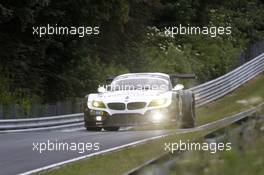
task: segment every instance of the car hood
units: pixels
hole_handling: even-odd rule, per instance
[[[108,92],[95,95],[94,95],[92,99],[91,97],[89,101],[91,100],[95,100],[102,101],[106,103],[113,102],[130,102],[139,101],[143,101],[147,102],[153,99],[160,98],[167,98],[171,97],[171,93],[173,92],[167,91],[165,92],[153,90],[148,90],[144,91],[140,90],[134,90],[132,91],[120,91]]]

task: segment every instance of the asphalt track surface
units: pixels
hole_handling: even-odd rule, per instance
[[[28,171],[64,161],[86,155],[96,152],[97,151],[88,151],[82,154],[77,151],[45,151],[40,154],[39,151],[33,150],[33,143],[39,143],[43,142],[47,143],[48,140],[59,143],[60,142],[65,143],[93,143],[100,142],[100,151],[130,143],[151,137],[163,135],[170,131],[158,130],[138,131],[134,131],[124,130],[116,132],[93,132],[84,130],[70,131],[44,131],[34,132],[6,133],[0,134],[0,175],[10,175],[22,173]]]

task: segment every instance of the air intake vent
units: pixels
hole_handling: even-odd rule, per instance
[[[145,102],[132,102],[127,104],[127,109],[130,110],[142,109],[143,108],[147,105],[146,104]]]
[[[107,105],[110,109],[115,110],[125,110],[125,104],[123,103],[108,103]]]

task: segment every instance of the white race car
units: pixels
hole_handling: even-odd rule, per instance
[[[194,95],[191,91],[183,90],[184,86],[180,83],[173,87],[171,81],[174,78],[194,78],[194,76],[189,74],[183,74],[171,76],[163,73],[127,73],[108,80],[112,80],[109,85],[101,86],[98,89],[98,93],[93,93],[86,96],[84,103],[84,115],[85,127],[89,130],[99,131],[103,128],[109,131],[116,131],[122,126],[131,126],[145,124],[168,122],[176,121],[183,128],[187,128],[194,127],[195,123],[195,104]]]

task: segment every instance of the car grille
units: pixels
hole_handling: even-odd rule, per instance
[[[125,110],[125,104],[123,103],[109,103],[107,104],[110,109],[115,110]]]
[[[127,109],[130,110],[142,109],[143,108],[147,105],[146,104],[145,102],[132,102],[127,104]]]

